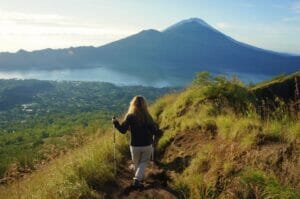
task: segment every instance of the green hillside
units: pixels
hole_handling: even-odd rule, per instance
[[[121,113],[125,111],[132,97],[137,93],[144,95],[148,98],[150,102],[159,96],[174,89],[171,88],[157,88],[138,86],[116,86],[110,83],[92,82],[51,81],[29,80],[13,80],[0,80],[0,183],[13,180],[33,171],[60,155],[85,143],[90,135],[105,131],[106,128],[111,126],[110,121],[112,115]],[[21,174],[15,175],[13,170],[17,170]]]
[[[270,80],[267,80],[257,84],[252,88],[254,90],[259,89],[266,88],[275,84],[280,84],[290,80],[293,80],[295,77],[300,75],[300,72],[296,72],[294,73],[293,73],[289,75],[280,75],[275,77]]]
[[[168,95],[158,100],[152,107],[152,111],[164,132],[158,146],[161,153],[163,166],[170,171],[170,186],[179,192],[182,198],[299,198],[300,176],[298,171],[300,167],[299,162],[300,153],[299,149],[300,133],[299,110],[289,110],[290,105],[277,97],[277,106],[266,112],[259,112],[260,108],[256,107],[259,100],[267,100],[256,94],[262,85],[249,89],[236,79],[228,80],[222,77],[212,77],[206,73],[200,73],[192,85],[183,92],[175,95]],[[264,82],[264,88],[271,88],[280,81]],[[280,78],[283,84],[293,76]]]
[[[153,197],[160,198],[160,194],[167,190],[178,198],[296,198],[300,198],[299,169],[300,147],[299,149],[300,133],[299,109],[292,107],[291,100],[266,98],[256,92],[263,86],[247,87],[236,78],[228,79],[220,76],[214,77],[207,73],[199,73],[191,85],[180,92],[168,94],[155,101],[151,106],[151,112],[163,133],[157,147],[158,170],[154,167],[149,168],[148,182],[154,180],[153,186],[143,192],[133,192],[128,195],[122,195],[126,179],[130,180],[127,168],[127,160],[130,158],[126,136],[118,135],[117,140],[117,153],[118,173],[114,174],[112,153],[113,149],[112,141],[113,131],[108,125],[103,127],[96,125],[94,131],[99,132],[86,137],[85,144],[54,160],[44,167],[29,175],[25,175],[21,180],[0,187],[0,194],[7,198],[121,198],[130,198],[136,194],[141,197]],[[265,87],[271,88],[278,81],[265,83]],[[276,104],[265,109],[260,106],[264,104]]]
[[[296,76],[300,77],[300,72],[298,72],[288,75],[281,75],[273,78],[273,79],[266,81],[260,83],[250,88],[251,91],[255,93],[255,94],[258,98],[266,100],[275,101],[276,96],[277,97],[286,102],[290,103],[290,102],[295,100],[295,78]]]

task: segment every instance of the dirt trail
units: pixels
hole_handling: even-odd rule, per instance
[[[180,198],[180,194],[176,192],[168,187],[168,183],[171,179],[172,173],[177,172],[182,172],[187,165],[189,164],[191,159],[202,144],[209,142],[212,142],[211,138],[200,133],[196,133],[192,130],[186,132],[178,133],[166,148],[161,154],[157,154],[161,162],[163,158],[164,159],[169,159],[169,164],[160,166],[155,165],[151,162],[148,166],[145,174],[144,189],[142,190],[136,190],[131,187],[132,182],[132,178],[134,173],[130,168],[131,161],[125,161],[118,164],[119,166],[115,184],[108,184],[104,189],[107,195],[103,198],[129,198],[131,199],[140,198],[171,199]],[[131,157],[125,157],[128,159]]]
[[[174,199],[178,198],[176,192],[167,187],[167,183],[168,177],[165,171],[158,166],[151,163],[148,165],[145,175],[145,179],[143,183],[145,187],[141,190],[134,189],[131,185],[132,185],[132,179],[134,171],[130,169],[130,163],[132,162],[128,161],[121,164],[118,171],[117,178],[117,182],[114,184],[107,185],[106,194],[105,198],[125,198],[136,199],[140,198],[151,199],[149,198],[162,199]]]

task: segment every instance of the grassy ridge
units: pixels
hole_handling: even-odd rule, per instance
[[[274,78],[268,81],[263,82],[256,85],[250,88],[249,90],[255,94],[255,96],[261,100],[261,101],[256,102],[262,107],[267,108],[273,108],[277,106],[278,102],[276,102],[277,98],[279,98],[286,103],[292,104],[295,100],[295,94],[296,88],[295,81],[295,77],[300,76],[300,72],[297,72],[288,76],[282,75]]]
[[[101,192],[101,188],[107,183],[114,181],[113,160],[112,129],[108,129],[105,131],[89,137],[89,141],[83,146],[78,148],[55,160],[50,164],[33,173],[22,180],[0,188],[0,194],[2,198],[102,198],[105,192]],[[126,137],[122,136],[123,137],[117,137],[118,142],[117,149],[116,160],[120,161],[127,145]]]
[[[8,180],[12,180],[19,177],[14,174],[9,170],[15,170],[17,165],[19,172],[29,172],[34,170],[42,164],[55,158],[62,153],[64,153],[85,143],[87,137],[97,132],[99,127],[103,127],[104,130],[109,125],[108,121],[110,120],[111,114],[107,112],[97,111],[98,112],[93,112],[69,115],[65,114],[52,114],[44,117],[40,117],[33,121],[22,124],[20,129],[12,133],[8,133],[0,134],[0,178],[3,177]]]
[[[288,75],[280,75],[273,78],[271,80],[267,80],[257,84],[250,89],[253,90],[257,90],[255,89],[265,88],[271,85],[278,83],[283,83],[288,80],[292,79],[292,81],[295,77],[300,75],[300,72],[298,72]]]
[[[251,90],[235,78],[229,80],[223,77],[213,77],[206,73],[200,73],[191,86],[181,93],[169,95],[159,99],[152,107],[152,112],[165,134],[161,139],[158,146],[163,155],[163,162],[168,169],[176,162],[176,166],[183,169],[173,171],[171,185],[182,194],[182,198],[288,198],[299,198],[299,173],[296,168],[299,168],[299,151],[300,127],[299,117],[295,114],[290,114],[289,105],[278,99],[277,108],[262,115],[257,111],[257,98]],[[185,143],[181,140],[188,139],[184,136],[191,137],[189,142]]]

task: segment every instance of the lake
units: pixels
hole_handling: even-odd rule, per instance
[[[140,85],[157,87],[178,86],[186,85],[188,82],[179,77],[168,77],[158,78],[154,80],[144,79],[140,77],[134,76],[116,71],[103,67],[98,68],[78,69],[54,70],[51,71],[47,70],[39,70],[17,71],[0,71],[0,79],[29,79],[48,80],[63,81],[61,80],[76,81],[95,81],[108,82],[113,83],[117,85]],[[226,72],[225,75],[228,76],[236,75],[243,81],[247,83],[251,82],[256,83],[270,78],[270,76],[241,73]]]

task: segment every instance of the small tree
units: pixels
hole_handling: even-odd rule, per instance
[[[208,72],[204,71],[205,72],[200,72],[196,74],[196,76],[193,81],[192,84],[194,86],[206,86],[211,84],[211,82],[213,79],[212,75]]]

